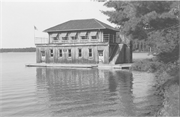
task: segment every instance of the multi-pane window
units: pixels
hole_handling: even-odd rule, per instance
[[[59,52],[59,57],[62,57],[62,49],[60,49]]]
[[[78,49],[78,56],[81,57],[82,57],[82,49]]]
[[[93,49],[89,48],[89,57],[92,57],[92,50]]]
[[[71,49],[68,49],[68,57],[71,57]]]
[[[50,49],[50,56],[53,57],[53,49]]]

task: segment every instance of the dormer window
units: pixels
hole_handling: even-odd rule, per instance
[[[73,32],[69,34],[69,36],[72,40],[76,40],[77,38],[77,32]]]
[[[81,32],[80,35],[81,39],[88,39],[88,33],[86,32]]]
[[[92,31],[94,32],[90,32],[90,35],[91,39],[98,39],[98,35],[97,31]]]
[[[60,36],[62,40],[68,40],[68,38],[67,33],[61,33]]]

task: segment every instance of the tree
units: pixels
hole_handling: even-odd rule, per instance
[[[148,44],[149,46],[154,47],[155,47],[154,52],[157,53],[158,60],[166,63],[170,62],[174,62],[178,60],[179,50],[179,27],[179,13],[180,9],[179,1],[107,1],[104,5],[109,8],[114,8],[114,10],[110,11],[102,11],[105,15],[109,16],[108,20],[112,23],[116,24],[120,27],[120,31],[127,36],[129,36],[133,39],[145,40]]]

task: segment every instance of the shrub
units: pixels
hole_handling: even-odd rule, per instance
[[[158,62],[153,59],[143,59],[145,60],[140,60],[135,62],[132,66],[131,69],[133,70],[140,71],[151,72],[155,72],[160,69],[162,69],[163,65],[161,62]]]

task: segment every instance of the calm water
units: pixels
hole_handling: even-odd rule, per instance
[[[0,54],[1,58],[1,66],[0,70],[1,74],[0,83],[1,81],[0,96],[0,112],[1,116],[38,116],[50,117],[69,116],[138,116],[153,115],[155,111],[160,104],[161,97],[154,95],[154,90],[153,85],[155,81],[153,74],[147,73],[135,72],[112,70],[84,69],[71,69],[49,68],[45,68],[25,67],[25,64],[35,62],[35,53],[4,53]]]

